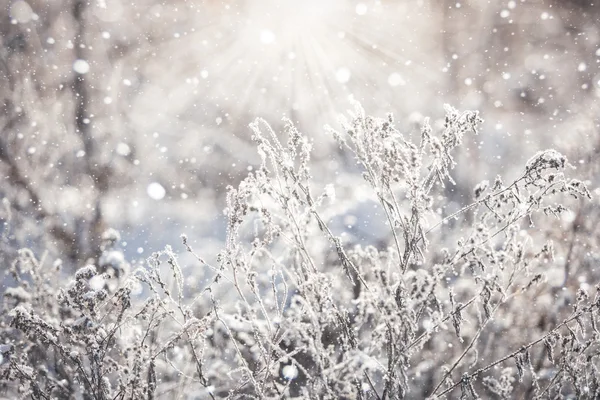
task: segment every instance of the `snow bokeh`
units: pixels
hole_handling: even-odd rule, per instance
[[[315,179],[320,184],[337,183],[345,197],[330,216],[350,243],[381,239],[381,210],[371,210],[371,199],[361,198],[359,186],[345,178],[356,169],[353,159],[337,159],[338,146],[323,126],[339,127],[338,118],[352,107],[352,99],[360,101],[369,114],[382,116],[391,111],[407,136],[418,133],[424,115],[431,115],[435,126],[443,126],[442,105],[448,102],[461,109],[479,109],[486,120],[481,131],[456,158],[461,161],[454,175],[457,186],[445,188],[455,210],[468,199],[474,186],[499,168],[511,175],[537,151],[554,147],[571,160],[584,160],[577,168],[593,165],[589,150],[595,148],[600,92],[600,33],[594,21],[598,9],[582,2],[457,2],[411,1],[281,0],[218,2],[205,0],[164,2],[144,0],[127,4],[113,0],[86,3],[77,15],[63,4],[45,4],[35,0],[17,0],[3,10],[2,43],[7,55],[5,67],[20,74],[1,74],[2,87],[7,88],[1,148],[19,158],[15,165],[8,156],[0,157],[4,175],[10,177],[3,197],[27,216],[17,224],[14,243],[35,243],[40,248],[77,245],[72,252],[89,254],[100,226],[114,226],[124,233],[124,257],[140,259],[184,232],[206,253],[215,253],[224,237],[224,197],[227,185],[235,185],[260,163],[247,125],[256,117],[263,117],[279,132],[282,116],[288,117],[313,140]],[[67,233],[60,242],[28,237],[39,218],[49,218],[48,230],[61,225]],[[28,192],[28,179],[41,189]],[[41,206],[32,204],[30,196],[42,198]]]

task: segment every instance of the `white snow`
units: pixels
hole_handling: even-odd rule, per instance
[[[84,60],[80,59],[77,59],[73,64],[72,68],[76,73],[81,74],[87,74],[90,70],[90,66],[88,62]]]
[[[337,81],[340,83],[345,84],[343,83],[348,83],[351,77],[351,72],[348,68],[344,67],[341,67],[337,69],[335,76]]]
[[[298,375],[298,370],[296,366],[292,365],[287,365],[283,367],[281,372],[283,377],[287,380],[291,380],[295,379]]]
[[[147,189],[147,193],[149,197],[155,200],[161,200],[165,197],[166,193],[165,189],[161,184],[156,182],[153,182],[148,185]]]

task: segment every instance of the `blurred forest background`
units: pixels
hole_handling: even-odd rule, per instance
[[[101,233],[110,226],[120,230],[127,259],[141,259],[168,243],[177,243],[183,231],[200,254],[216,254],[226,233],[223,216],[225,187],[238,183],[260,160],[252,144],[248,123],[261,116],[277,129],[286,115],[317,144],[313,168],[316,181],[347,186],[348,208],[339,212],[371,222],[346,233],[357,241],[377,239],[377,219],[343,176],[357,167],[351,158],[340,163],[336,142],[325,133],[324,125],[337,126],[337,117],[351,107],[351,97],[361,102],[369,114],[382,116],[393,111],[404,133],[417,132],[424,116],[442,118],[444,102],[460,109],[479,109],[485,121],[481,132],[459,153],[459,167],[453,172],[457,185],[444,189],[457,207],[470,201],[474,184],[502,173],[509,180],[535,151],[552,147],[567,155],[592,190],[598,187],[600,135],[600,5],[592,0],[520,0],[484,2],[477,0],[327,0],[229,0],[139,0],[128,2],[116,0],[7,0],[0,9],[0,185],[2,232],[0,263],[13,259],[17,249],[25,246],[58,254],[71,266],[98,255]]]

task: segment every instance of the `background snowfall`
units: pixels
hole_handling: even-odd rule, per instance
[[[249,123],[260,115],[277,128],[286,115],[316,142],[314,176],[323,183],[334,180],[342,189],[339,216],[333,218],[348,241],[377,241],[383,219],[373,208],[371,200],[345,180],[345,173],[357,168],[353,160],[340,158],[334,141],[322,128],[327,124],[337,127],[338,116],[351,107],[350,97],[361,102],[369,114],[381,116],[393,111],[405,133],[416,132],[425,115],[441,119],[445,102],[461,109],[479,109],[485,120],[481,134],[461,150],[459,167],[453,173],[458,184],[445,190],[457,206],[469,201],[473,185],[501,173],[509,180],[535,151],[554,146],[578,166],[597,162],[600,84],[600,5],[587,0],[513,0],[509,1],[387,0],[376,1],[316,0],[194,0],[79,1],[9,0],[0,9],[0,198],[5,198],[1,218],[8,223],[2,228],[9,240],[2,242],[2,257],[9,260],[22,245],[70,255],[72,265],[79,265],[97,251],[97,234],[111,226],[121,231],[126,258],[140,260],[186,233],[194,247],[209,259],[220,249],[225,234],[223,213],[225,188],[238,182],[260,162],[250,138]],[[592,190],[598,185],[592,168],[583,168],[583,179],[590,179]],[[368,222],[354,226],[356,220]]]

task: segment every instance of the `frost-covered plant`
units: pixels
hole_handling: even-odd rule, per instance
[[[172,287],[163,280],[164,271],[159,271],[159,257],[166,255],[174,273],[180,273],[174,254],[168,250],[156,254],[149,260],[148,269],[134,271],[130,276],[122,276],[128,267],[119,251],[114,248],[115,231],[110,230],[103,237],[103,250],[98,266],[86,265],[75,272],[73,279],[64,286],[56,284],[56,278],[60,273],[60,262],[48,267],[43,259],[38,261],[29,250],[22,250],[9,270],[17,285],[4,292],[3,314],[9,318],[2,321],[0,336],[2,355],[0,366],[2,370],[2,390],[28,398],[43,399],[66,398],[99,399],[156,398],[159,378],[163,395],[170,395],[184,389],[180,386],[169,387],[180,380],[181,372],[169,364],[171,355],[189,350],[198,363],[198,354],[192,341],[210,326],[210,316],[199,320],[182,308],[182,287],[180,283]],[[140,297],[143,282],[151,292]],[[174,346],[180,341],[190,345],[186,348]]]
[[[335,194],[339,181],[319,188],[310,168],[311,141],[287,121],[284,143],[263,119],[251,125],[262,162],[236,189],[230,187],[227,198],[227,240],[214,266],[195,253],[184,235],[183,246],[202,266],[203,281],[188,284],[172,248],[151,256],[146,267],[128,272],[122,257],[115,256],[114,233],[107,235],[98,266],[84,266],[66,288],[58,289],[39,277],[47,274],[30,252],[23,251],[11,269],[19,286],[6,291],[8,320],[2,328],[4,384],[8,391],[18,390],[33,397],[136,398],[343,398],[380,399],[457,397],[468,398],[560,397],[597,398],[600,394],[598,375],[599,334],[596,321],[600,305],[599,289],[587,283],[575,287],[551,281],[556,270],[561,270],[553,244],[542,237],[548,222],[568,212],[568,195],[577,199],[591,197],[584,183],[567,177],[568,159],[554,150],[539,151],[526,163],[521,176],[506,185],[500,177],[476,185],[472,202],[451,213],[442,187],[452,184],[453,153],[462,143],[464,135],[476,133],[481,120],[476,112],[461,113],[448,106],[439,133],[426,119],[416,143],[396,129],[391,115],[383,119],[368,117],[358,105],[340,131],[329,129],[343,150],[359,164],[365,182],[351,181],[356,189],[366,184],[387,223],[389,241],[384,245],[358,245],[346,239],[332,221],[340,211]]]

